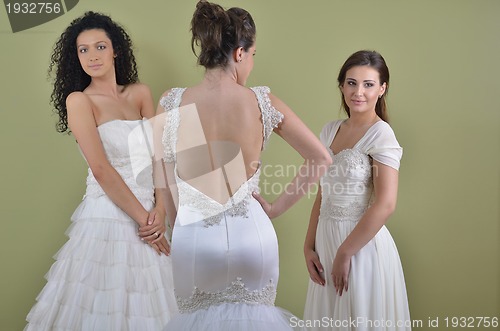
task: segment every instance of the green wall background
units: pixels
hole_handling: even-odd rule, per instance
[[[404,150],[401,170],[398,209],[387,224],[398,246],[405,272],[412,318],[424,322],[418,330],[429,330],[428,321],[438,319],[442,330],[445,317],[500,316],[499,262],[500,114],[498,99],[500,88],[500,2],[496,0],[420,0],[416,1],[322,0],[303,1],[293,0],[220,0],[222,6],[239,6],[251,11],[258,29],[256,65],[248,85],[269,85],[318,135],[323,123],[342,116],[339,110],[340,100],[334,77],[348,55],[359,49],[375,49],[383,54],[391,70],[389,101],[391,123]],[[47,68],[53,43],[71,20],[89,10],[105,12],[126,27],[135,42],[141,80],[151,86],[156,102],[163,91],[171,87],[195,84],[203,74],[190,50],[189,24],[196,1],[80,0],[79,4],[67,14],[43,25],[15,34],[11,32],[5,9],[0,9],[0,67],[1,155],[0,230],[1,277],[0,291],[0,331],[23,330],[25,317],[45,282],[44,276],[53,262],[52,257],[67,239],[63,231],[70,225],[69,218],[84,194],[86,167],[73,138],[57,134],[54,128],[55,118],[48,103],[51,85],[47,78]],[[308,279],[302,252],[302,247],[313,197],[302,201],[274,222],[280,243],[280,279],[277,304],[302,317]],[[275,167],[300,164],[300,158],[276,135],[264,155],[262,161]],[[289,178],[268,178],[273,182],[286,182]]]

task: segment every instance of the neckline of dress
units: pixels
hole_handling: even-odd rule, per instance
[[[143,119],[128,120],[126,119],[115,119],[104,122],[98,125],[97,128],[99,128],[113,122],[131,122],[142,121]]]
[[[376,125],[381,122],[385,122],[383,120],[379,120],[372,124],[363,135],[352,147],[343,149],[337,153],[336,153],[332,150],[331,146],[340,128],[340,126],[348,119],[343,119],[340,123],[335,130],[329,142],[328,149],[331,152],[332,156],[338,156],[336,155],[343,153],[341,152],[352,150],[356,150],[356,148],[364,139],[370,131]]]

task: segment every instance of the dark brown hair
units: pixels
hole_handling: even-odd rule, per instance
[[[388,122],[388,116],[387,114],[385,98],[388,92],[389,86],[389,70],[382,55],[375,51],[362,50],[354,53],[346,60],[339,72],[338,79],[339,88],[344,84],[346,77],[346,72],[353,67],[358,66],[369,66],[378,71],[380,85],[386,83],[385,93],[377,101],[375,108],[376,113],[380,118],[386,122]],[[343,96],[342,101],[342,105],[348,116],[350,117],[350,110]]]
[[[198,2],[197,6],[192,18],[191,25],[192,38],[191,45],[193,52],[198,58],[198,63],[208,69],[219,67],[225,68],[229,61],[232,51],[240,47],[247,51],[255,43],[256,28],[251,15],[246,10],[239,8],[231,8],[226,10],[219,5],[202,0]],[[195,45],[201,47],[199,55],[195,50]]]
[[[83,69],[78,58],[78,54],[76,41],[81,32],[93,29],[98,29],[103,30],[111,41],[114,52],[117,56],[114,61],[116,80],[117,84],[122,85],[132,84],[138,82],[138,76],[136,63],[133,51],[133,45],[129,36],[122,26],[112,20],[109,16],[99,13],[89,11],[82,16],[73,20],[60,36],[55,45],[52,53],[48,71],[50,76],[54,76],[54,85],[50,100],[56,112],[59,116],[59,120],[56,126],[57,131],[63,133],[70,133],[68,125],[66,103],[66,99],[70,93],[77,91],[82,91],[91,83],[91,78]]]

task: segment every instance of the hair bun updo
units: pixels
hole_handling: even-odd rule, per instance
[[[198,58],[198,63],[208,69],[219,67],[224,67],[228,64],[230,57],[232,51],[241,46],[246,51],[254,44],[256,30],[254,22],[251,16],[246,10],[239,8],[231,8],[226,10],[219,5],[205,1],[199,1],[197,5],[191,21],[191,28],[192,36],[191,45],[193,52]],[[200,52],[198,55],[195,50],[195,45],[200,47]]]

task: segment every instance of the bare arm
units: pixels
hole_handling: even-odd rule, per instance
[[[94,176],[108,197],[137,223],[141,226],[146,224],[149,213],[144,208],[117,172],[109,162],[106,157],[104,149],[98,133],[90,99],[84,94],[80,92],[74,92],[68,96],[66,103],[68,111],[68,124],[80,147],[85,157]]]
[[[326,149],[317,138],[309,129],[293,112],[286,104],[276,97],[269,93],[269,95],[273,106],[284,115],[284,119],[278,128],[273,130],[279,135],[304,158],[304,162],[299,169],[298,173],[294,179],[288,184],[282,194],[270,205],[265,202],[260,196],[256,195],[255,196],[263,206],[270,218],[274,218],[280,215],[292,206],[316,184],[321,176],[326,172],[327,168],[331,163],[331,158]]]
[[[164,235],[166,230],[165,219],[165,212],[161,202],[162,199],[155,190],[155,207],[149,214],[147,225],[140,227],[138,233],[140,237],[150,243],[157,252],[160,251],[166,255],[170,255],[170,247]],[[151,119],[155,116],[155,112],[153,100],[151,92],[148,86],[144,84],[134,84],[134,94],[137,99],[137,105],[143,118]]]
[[[353,230],[338,249],[333,265],[332,277],[338,292],[341,294],[343,290],[348,288],[348,278],[350,262],[350,258],[354,255],[374,237],[386,222],[395,209],[397,200],[398,182],[398,171],[392,168],[374,160],[373,163],[373,179],[375,195],[375,202],[369,207]]]
[[[172,185],[173,181],[173,164],[169,163],[166,163],[162,160],[155,162],[155,194],[157,197],[157,207],[162,209],[165,214],[168,224],[172,230],[174,225],[177,212],[177,208],[175,200],[177,191],[175,185]]]
[[[306,265],[311,279],[315,282],[321,285],[325,285],[325,280],[321,274],[323,271],[323,267],[315,250],[315,241],[319,217],[320,213],[320,209],[322,196],[321,190],[319,190],[312,208],[311,213],[309,224],[304,245],[304,253],[306,261]]]

